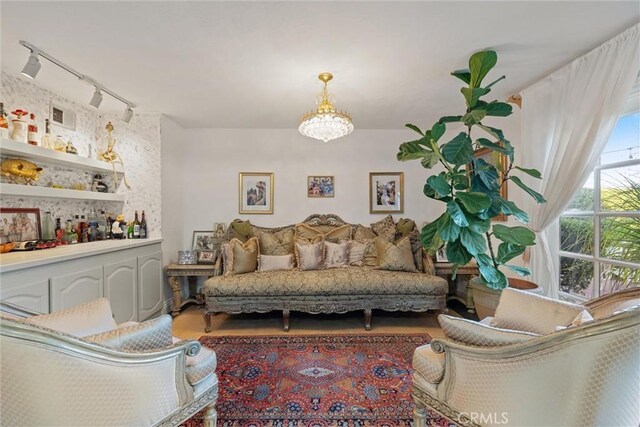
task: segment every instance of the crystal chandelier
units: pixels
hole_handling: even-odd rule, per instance
[[[346,112],[336,110],[327,89],[327,84],[334,76],[330,73],[326,72],[321,74],[317,77],[324,83],[324,87],[318,101],[318,106],[316,111],[309,112],[303,115],[299,129],[300,133],[306,136],[327,142],[350,134],[354,129],[350,116]]]

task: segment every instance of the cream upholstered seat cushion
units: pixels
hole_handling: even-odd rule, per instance
[[[173,343],[172,330],[172,319],[170,315],[164,315],[157,318],[141,323],[132,322],[126,326],[119,325],[116,329],[88,336],[83,339],[113,348],[129,351],[141,351],[159,349],[169,346]]]
[[[66,333],[78,337],[84,337],[115,329],[117,325],[114,319],[109,302],[106,298],[100,298],[67,309],[48,314],[30,317],[24,320],[27,323]]]
[[[413,369],[424,377],[428,382],[435,384],[439,383],[442,379],[445,369],[445,355],[442,353],[435,353],[428,344],[418,347],[414,352],[412,365]]]
[[[259,272],[237,275],[212,277],[206,281],[204,291],[207,297],[214,297],[297,296],[371,295],[444,295],[447,291],[447,282],[439,277],[398,271],[379,270],[367,267],[343,267],[345,268],[304,271],[295,270]]]
[[[511,288],[505,288],[502,292],[491,326],[499,328],[523,331],[539,334],[549,334],[554,332],[557,326],[568,326],[585,307],[581,305],[555,300],[527,292]]]
[[[441,326],[443,332],[446,337],[456,341],[475,346],[500,346],[521,343],[540,336],[540,335],[528,332],[509,330],[493,327],[485,324],[447,315],[439,315],[438,320]]]

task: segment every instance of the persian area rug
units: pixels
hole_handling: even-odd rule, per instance
[[[406,334],[390,335],[368,334],[364,335],[289,336],[240,336],[220,337],[202,336],[199,341],[204,345],[216,351],[218,360],[219,396],[216,407],[218,412],[218,426],[269,427],[316,427],[411,426],[414,406],[411,396],[411,361],[415,348],[428,342],[431,338],[426,334]],[[432,413],[428,424],[434,426],[450,426],[448,421]],[[198,414],[184,424],[188,427],[200,427],[203,415]]]

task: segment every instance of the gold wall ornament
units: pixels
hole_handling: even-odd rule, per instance
[[[114,149],[115,145],[117,141],[112,135],[114,128],[113,124],[109,121],[105,128],[107,131],[107,149],[103,152],[99,152],[99,157],[100,159],[111,163],[113,167],[114,179],[117,186],[117,178],[116,167],[116,163],[122,165],[124,171],[124,164],[121,158],[118,153]],[[132,189],[129,185],[126,180],[126,172],[123,172],[123,181],[127,189]]]
[[[0,163],[0,168],[2,175],[8,178],[11,183],[18,183],[21,179],[24,184],[29,185],[33,181],[38,181],[39,177],[39,173],[44,169],[31,162],[23,159],[6,159]]]

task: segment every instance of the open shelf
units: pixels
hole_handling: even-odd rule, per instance
[[[105,201],[110,201],[125,202],[125,194],[109,193],[104,193],[66,189],[60,189],[48,187],[24,185],[18,184],[10,184],[2,183],[0,186],[0,193],[4,196],[19,196],[58,199],[88,200]]]
[[[60,152],[45,148],[7,139],[0,139],[0,155],[5,156],[17,157],[34,162],[34,163],[43,162],[47,164],[60,166],[87,171],[101,173],[113,173],[113,167],[111,163],[62,152]],[[123,169],[121,165],[116,165],[116,173],[123,173]]]

